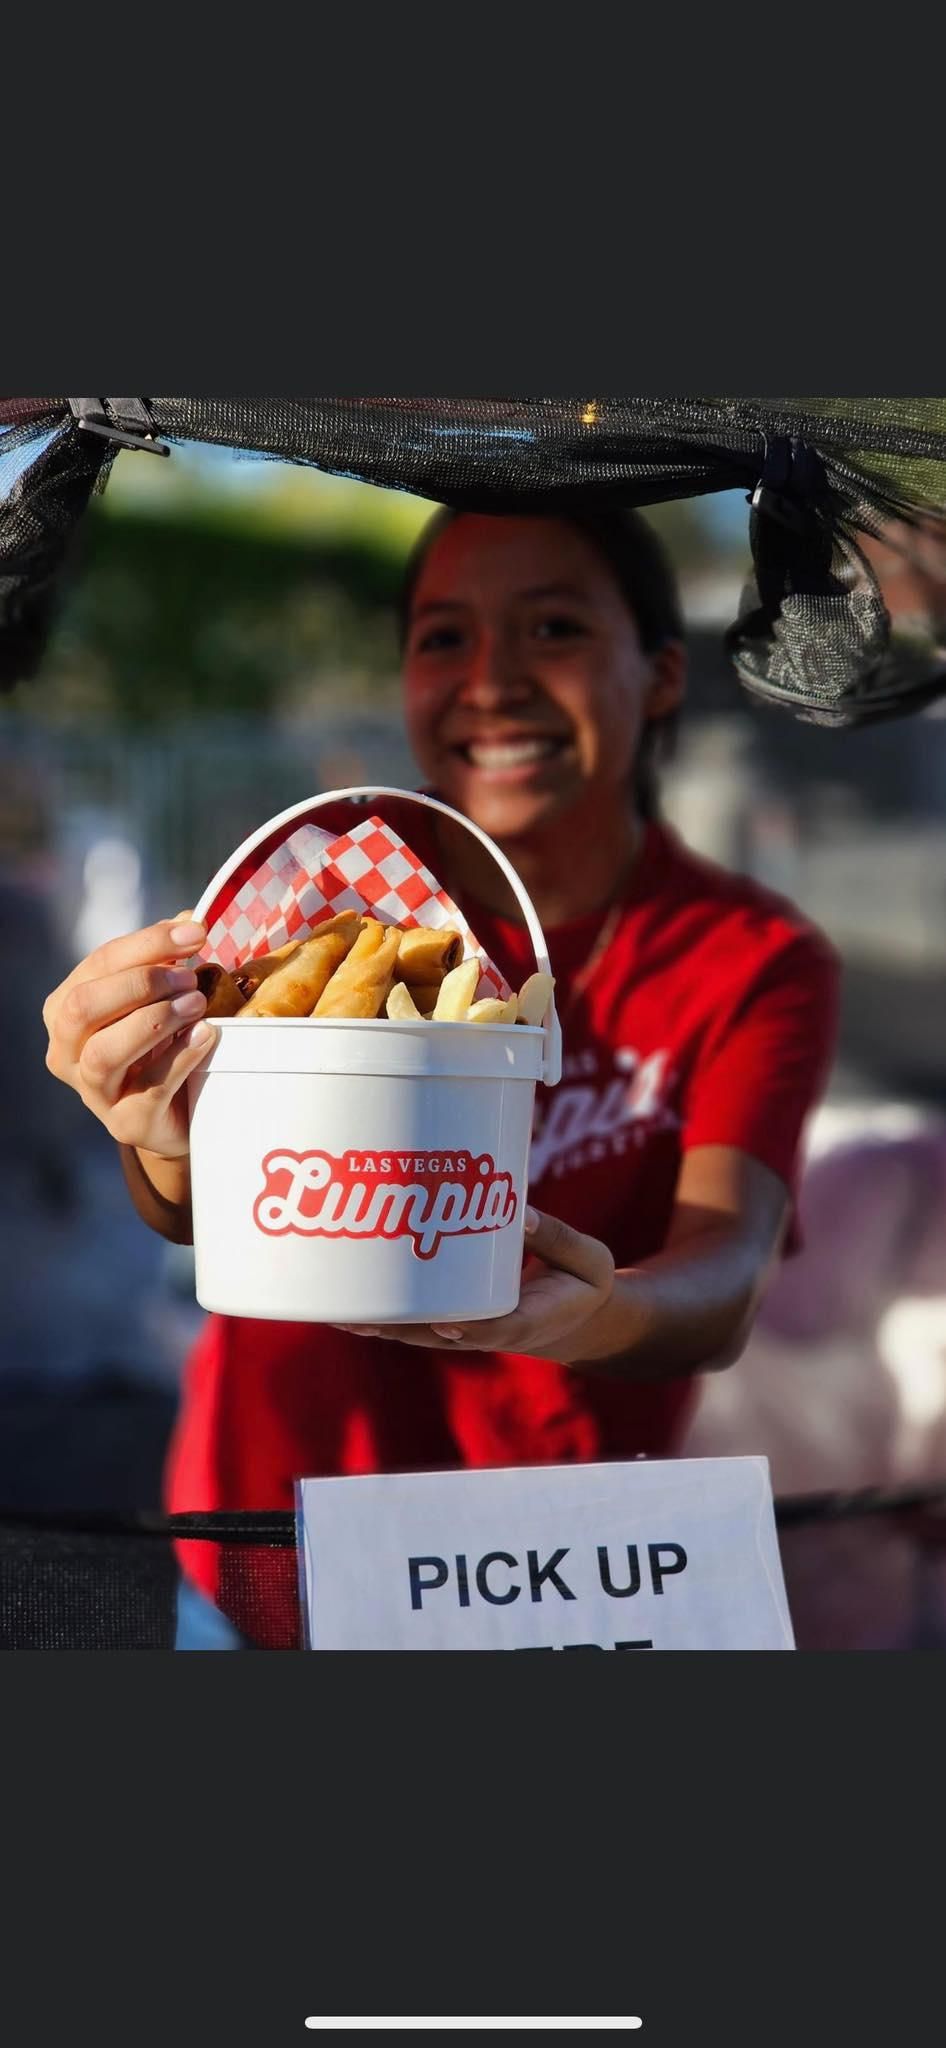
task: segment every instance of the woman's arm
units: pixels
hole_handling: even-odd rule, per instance
[[[526,1249],[540,1264],[525,1269],[519,1303],[510,1316],[463,1326],[399,1326],[397,1330],[361,1329],[356,1334],[383,1336],[422,1346],[472,1351],[503,1351],[553,1360],[581,1371],[639,1383],[718,1368],[735,1361],[744,1345],[782,1239],[790,1205],[787,1187],[769,1169],[731,1147],[707,1146],[688,1153],[681,1170],[667,1245],[660,1253],[634,1267],[618,1272],[606,1246],[547,1215],[527,1219]]]
[[[631,1269],[617,1270],[609,1297],[579,1332],[564,1361],[581,1370],[641,1381],[725,1368],[741,1356],[783,1239],[790,1209],[789,1192],[778,1176],[749,1156],[726,1146],[699,1147],[684,1157],[665,1249]]]
[[[137,1214],[147,1226],[170,1242],[181,1245],[193,1244],[193,1231],[189,1158],[168,1159],[130,1146],[119,1145],[119,1153],[126,1183]]]

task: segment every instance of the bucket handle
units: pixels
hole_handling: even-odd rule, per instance
[[[512,864],[485,832],[457,810],[424,793],[381,786],[360,786],[323,793],[309,798],[271,819],[238,848],[207,887],[194,913],[198,922],[204,922],[228,878],[258,846],[281,828],[306,821],[323,807],[344,801],[369,804],[382,797],[412,802],[450,818],[478,839],[503,873],[519,904],[530,938],[538,972],[551,973],[545,938],[535,908]],[[543,1024],[543,1083],[550,1087],[560,1082],[562,1067],[561,1028],[553,993]]]

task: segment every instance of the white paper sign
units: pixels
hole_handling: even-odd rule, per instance
[[[306,1480],[296,1489],[307,1647],[318,1650],[793,1649],[794,1643],[777,1542],[768,1461],[758,1456]]]

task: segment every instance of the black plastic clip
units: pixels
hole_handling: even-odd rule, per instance
[[[80,430],[107,440],[120,447],[166,456],[170,454],[170,447],[157,438],[153,420],[143,400],[136,398],[69,398],[69,405]]]
[[[806,532],[810,524],[810,508],[812,501],[822,496],[826,488],[827,478],[821,458],[809,444],[797,438],[778,437],[766,442],[761,479],[747,501],[754,510],[797,532]]]

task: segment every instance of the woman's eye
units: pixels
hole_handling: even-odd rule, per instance
[[[581,636],[585,631],[583,623],[573,615],[555,614],[544,617],[536,623],[533,629],[536,636],[541,639],[561,640]]]
[[[463,634],[460,627],[451,624],[426,629],[420,634],[415,643],[416,651],[420,654],[454,651],[463,644]]]

